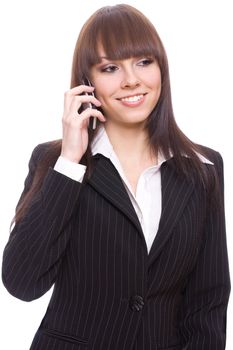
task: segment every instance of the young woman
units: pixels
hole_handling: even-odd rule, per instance
[[[223,176],[222,160],[219,153],[191,142],[179,129],[173,116],[167,58],[161,41],[153,25],[137,10],[127,4],[102,8],[92,15],[81,30],[74,52],[71,87],[65,94],[62,140],[38,145],[33,151],[23,193],[18,203],[12,231],[3,256],[3,282],[11,294],[23,300],[30,301],[40,297],[54,285],[53,293],[46,313],[31,345],[31,350],[156,350],[225,350],[226,311],[230,288],[224,219]]]

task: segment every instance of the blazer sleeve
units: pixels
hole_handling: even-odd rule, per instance
[[[22,300],[29,301],[38,298],[48,291],[55,281],[62,259],[69,241],[71,232],[69,223],[80,193],[81,188],[81,184],[57,172],[53,168],[49,168],[40,189],[30,202],[29,206],[23,218],[15,224],[3,253],[2,272],[2,279],[5,286],[12,295]],[[44,148],[43,144],[36,147],[33,152],[29,164],[29,172],[25,182],[24,190],[20,198],[20,202],[30,188],[35,172],[37,166],[44,152]]]
[[[212,201],[208,208],[206,216],[206,221],[204,230],[205,238],[201,249],[199,255],[197,263],[189,278],[184,294],[184,311],[182,329],[182,334],[184,342],[184,350],[221,350],[225,349],[226,335],[226,312],[230,290],[230,282],[227,251],[225,225],[224,205],[223,172],[223,164],[221,156],[218,153],[214,162],[218,175],[220,186],[218,194],[217,202]]]

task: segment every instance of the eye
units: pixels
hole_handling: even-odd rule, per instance
[[[152,58],[144,58],[140,60],[137,64],[140,66],[146,66],[154,62],[154,59]]]
[[[101,72],[112,73],[116,71],[117,69],[118,71],[118,67],[115,65],[111,65],[113,64],[106,66],[101,68]]]

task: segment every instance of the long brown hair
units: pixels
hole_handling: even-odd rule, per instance
[[[172,152],[175,161],[177,172],[190,175],[190,162],[192,169],[192,173],[196,173],[201,181],[204,185],[208,185],[208,178],[203,165],[196,153],[205,155],[202,147],[190,141],[178,127],[175,121],[172,104],[168,63],[166,53],[161,40],[156,30],[150,21],[139,11],[133,7],[125,4],[111,6],[106,6],[96,11],[86,22],[80,32],[74,51],[71,78],[71,88],[81,84],[84,77],[88,77],[92,66],[100,62],[98,51],[99,45],[101,44],[107,56],[114,60],[125,59],[131,57],[147,56],[154,57],[158,62],[161,72],[161,78],[162,84],[160,97],[158,102],[148,119],[146,127],[148,131],[150,143],[156,153],[159,149],[167,159]],[[40,165],[36,171],[35,178],[33,183],[28,193],[21,201],[16,212],[16,222],[22,217],[32,197],[39,189],[49,166],[53,166],[60,153],[61,147],[61,141],[51,142],[47,153],[40,161]],[[86,177],[90,176],[92,167],[92,158],[90,146],[95,133],[89,129],[89,144],[86,152],[81,160],[81,163],[87,165]],[[191,160],[188,162],[184,161],[184,153]]]

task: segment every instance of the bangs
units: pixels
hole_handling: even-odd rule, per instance
[[[166,54],[158,34],[152,23],[139,11],[129,5],[117,5],[113,6],[107,6],[100,9],[93,14],[85,24],[81,30],[74,55],[73,66],[73,71],[72,86],[80,82],[80,76],[89,76],[89,71],[92,66],[101,62],[100,55],[100,49],[104,49],[104,53],[109,59],[118,60],[143,56],[152,57],[158,61],[162,75],[166,62]]]
[[[100,43],[106,55],[111,59],[118,60],[147,55],[153,56],[157,59],[159,55],[158,50],[158,46],[156,42],[156,37],[148,24],[145,27],[145,22],[141,18],[130,16],[126,13],[119,13],[118,17],[117,14],[106,16],[102,19],[102,25],[98,26],[99,30],[97,36],[95,51],[95,64],[98,59],[97,53],[99,55],[97,44]]]

